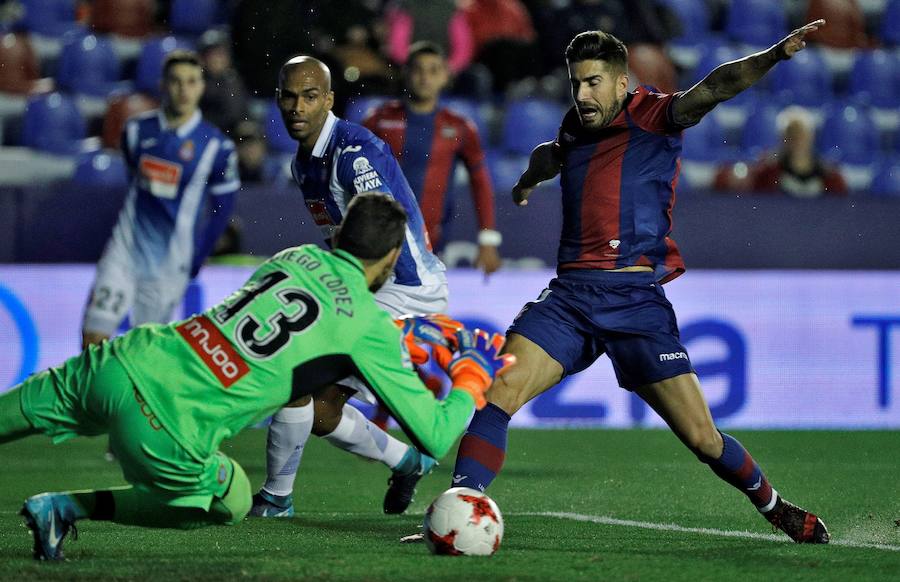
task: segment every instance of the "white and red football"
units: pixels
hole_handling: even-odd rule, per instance
[[[471,488],[457,487],[448,490],[436,498],[428,508],[425,514],[424,525],[424,540],[431,553],[439,555],[468,555],[489,556],[495,553],[501,544],[504,528],[502,516],[496,503],[483,492]]]

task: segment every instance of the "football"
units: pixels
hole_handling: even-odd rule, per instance
[[[424,521],[424,539],[429,550],[435,555],[466,555],[489,556],[495,553],[499,547],[503,536],[503,520],[497,504],[483,492],[471,488],[457,487],[448,490],[436,498],[426,510]]]

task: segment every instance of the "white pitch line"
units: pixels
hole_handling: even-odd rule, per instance
[[[563,512],[521,512],[508,514],[513,516],[549,517],[601,524],[664,531],[701,534],[715,536],[762,540],[783,543],[793,543],[789,538],[782,534],[766,534],[735,530],[724,530],[709,528],[686,527],[675,524],[659,523],[619,519],[612,517]],[[900,546],[838,539],[831,539],[829,545],[900,552]]]

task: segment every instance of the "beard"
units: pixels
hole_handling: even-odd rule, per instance
[[[375,278],[368,288],[370,292],[375,293],[385,284],[390,277],[393,271],[393,265],[389,265]]]

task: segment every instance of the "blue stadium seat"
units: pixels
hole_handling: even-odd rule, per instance
[[[101,97],[105,97],[124,86],[119,80],[121,75],[121,65],[110,41],[105,38],[92,35],[70,34],[64,42],[57,66],[56,80],[62,90],[72,93]]]
[[[22,6],[23,13],[21,19],[16,26],[21,29],[41,35],[53,37],[60,37],[68,32],[79,30],[83,27],[75,21],[76,15],[76,0],[19,0]]]
[[[266,140],[270,148],[275,152],[295,154],[297,150],[298,143],[288,134],[283,122],[277,103],[273,100],[269,104],[266,111],[265,124],[265,134]]]
[[[740,146],[742,159],[747,160],[757,159],[764,152],[779,148],[782,140],[777,123],[777,118],[782,108],[776,105],[761,105],[749,115],[741,136]]]
[[[677,19],[681,27],[681,35],[672,41],[678,44],[693,45],[701,43],[710,35],[710,16],[708,6],[704,0],[659,0],[659,3],[670,9]]]
[[[495,149],[487,150],[486,159],[494,190],[499,195],[505,195],[509,193],[522,174],[528,166],[528,156],[524,155],[508,155]]]
[[[95,151],[81,154],[77,157],[75,172],[72,179],[74,183],[85,186],[118,187],[125,187],[128,183],[128,173],[126,165],[122,157],[116,153],[111,153],[107,151]]]
[[[886,161],[879,165],[869,189],[871,194],[875,196],[896,197],[900,198],[900,158],[894,158],[894,159]]]
[[[490,136],[488,121],[483,112],[485,106],[481,105],[475,100],[456,97],[448,98],[442,100],[442,104],[448,108],[458,113],[463,115],[473,122],[478,130],[482,146],[484,146],[488,143]]]
[[[742,58],[746,55],[746,51],[740,49],[730,44],[721,41],[717,39],[703,46],[700,58],[698,63],[694,69],[691,80],[691,84],[698,82],[718,66],[724,63]],[[753,97],[747,90],[743,92],[726,102],[729,106],[740,105],[746,105],[753,101]]]
[[[135,78],[135,88],[139,91],[155,97],[160,97],[161,68],[165,57],[169,52],[178,49],[189,49],[193,47],[189,43],[171,36],[152,40],[144,45],[136,67]]]
[[[221,0],[172,0],[169,15],[169,27],[176,33],[198,36],[214,26],[219,13]]]
[[[529,154],[536,145],[555,138],[566,110],[565,106],[555,101],[540,99],[522,99],[508,104],[505,109],[504,116],[502,138],[503,149],[508,152],[518,154]]]
[[[784,101],[799,105],[810,107],[820,107],[833,99],[833,79],[826,62],[818,50],[811,48],[797,53],[789,60],[779,63],[769,75],[770,87],[772,92]]]
[[[818,133],[817,140],[817,149],[823,155],[829,158],[846,164],[859,165],[870,165],[879,148],[879,135],[867,111],[857,106],[848,105],[841,108],[837,108],[828,115]]]
[[[725,134],[714,115],[705,115],[697,125],[685,130],[683,134],[682,159],[701,162],[719,162],[734,158],[734,148],[726,139]]]
[[[886,7],[882,15],[881,26],[881,38],[884,43],[891,46],[900,46],[900,0],[891,0]]]
[[[371,110],[379,106],[390,98],[384,96],[362,96],[349,99],[346,105],[344,115],[344,119],[356,123],[361,123]]]
[[[81,148],[81,141],[86,135],[86,123],[71,97],[61,93],[56,92],[29,98],[24,115],[21,139],[22,145],[43,151],[59,154],[74,154]]]
[[[767,47],[775,43],[787,34],[787,19],[783,3],[779,0],[733,0],[728,11],[725,29],[729,36],[736,41],[754,46]]]
[[[898,104],[898,93],[900,93],[900,59],[886,50],[878,50],[860,52],[853,66],[850,84],[853,95],[857,100],[879,108],[896,108]]]

